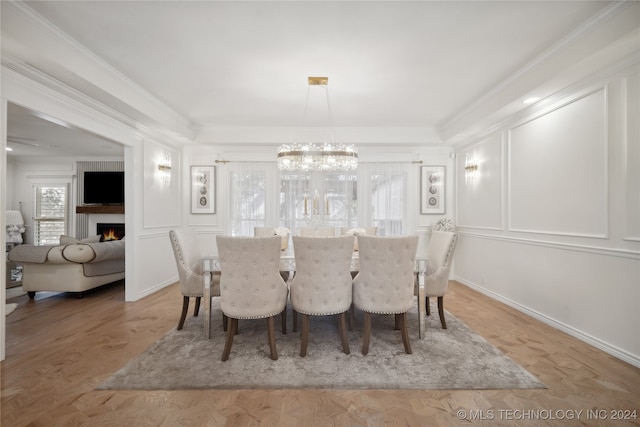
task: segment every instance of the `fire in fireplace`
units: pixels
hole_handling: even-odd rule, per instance
[[[97,229],[97,234],[101,236],[101,241],[107,241],[118,240],[122,239],[125,235],[125,223],[97,223],[96,227]]]

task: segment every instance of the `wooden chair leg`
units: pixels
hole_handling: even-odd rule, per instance
[[[187,296],[183,296],[183,303],[181,316],[177,327],[177,330],[181,330],[183,327],[186,317],[188,309],[189,303],[189,297]]]
[[[293,321],[292,330],[294,333],[298,331],[298,314],[296,310],[294,309],[292,309],[292,313]]]
[[[401,329],[401,325],[398,314],[396,314],[395,317],[395,321],[394,328],[395,330],[399,330]]]
[[[194,316],[198,316],[199,312],[200,305],[201,303],[201,297],[196,297],[194,312]]]
[[[438,310],[441,323],[442,327],[442,329],[447,329],[447,327],[444,315],[443,300],[443,296],[439,296],[437,302],[438,300]]]
[[[227,330],[228,317],[223,313],[222,313],[223,331],[226,332]]]
[[[364,311],[364,324],[363,339],[362,354],[367,355],[369,350],[369,346],[371,331],[371,313]]]
[[[309,316],[306,314],[302,314],[301,337],[301,342],[300,357],[306,357],[308,345],[309,329],[310,329],[309,320]]]
[[[407,324],[406,313],[402,313],[400,314],[396,314],[397,319],[399,319],[404,347],[407,354],[411,354],[412,352],[411,346],[410,344]]]
[[[281,323],[282,333],[285,334],[287,333],[287,312],[286,305],[281,314]]]
[[[227,333],[225,344],[221,360],[223,361],[227,361],[229,357],[235,333],[234,332],[237,328],[238,319],[232,318],[228,318]]]
[[[346,333],[346,323],[347,313],[349,312],[344,312],[339,314],[339,331],[343,349],[344,354],[350,354],[350,350],[348,341]]]
[[[426,315],[429,316],[430,314],[430,298],[428,297],[426,297],[426,306],[425,304],[426,310]]]
[[[355,324],[355,305],[352,303],[350,307],[349,316],[349,330],[352,331]]]
[[[268,331],[268,338],[271,356],[271,360],[277,360],[278,358],[275,340],[275,318],[276,317],[272,316],[267,319]]]

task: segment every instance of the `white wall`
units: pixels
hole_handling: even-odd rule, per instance
[[[603,349],[619,358],[640,366],[640,147],[639,129],[640,93],[640,76],[637,64],[567,89],[562,97],[505,122],[503,126],[477,141],[472,141],[457,152],[457,224],[460,228],[460,237],[455,260],[456,279]],[[475,181],[465,185],[464,164],[467,153],[477,160],[479,171]]]
[[[137,182],[141,187],[135,194],[142,194],[142,203],[136,203],[140,208],[135,214],[138,233],[136,244],[137,261],[135,281],[136,285],[127,296],[127,300],[137,300],[177,281],[178,277],[175,261],[168,236],[169,230],[181,227],[183,220],[182,213],[181,156],[179,151],[151,140],[145,140],[143,146],[143,152],[140,166],[136,165],[133,169],[142,171],[142,180]],[[162,160],[167,154],[171,160],[171,167],[169,180],[165,180],[158,167]]]

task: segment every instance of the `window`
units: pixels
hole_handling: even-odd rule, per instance
[[[319,221],[324,225],[338,227],[357,224],[357,174],[347,172],[287,172],[280,175],[280,225],[294,230],[315,224]]]
[[[411,165],[406,163],[360,163],[359,168],[359,191],[362,196],[359,201],[359,216],[362,226],[376,226],[378,235],[387,236],[398,236],[408,234],[412,228],[412,214],[415,201],[409,199],[409,178],[411,171]]]
[[[408,185],[411,165],[407,163],[359,163],[358,172],[318,172],[282,173],[280,177],[280,224],[294,231],[300,227],[319,224],[337,227],[377,227],[379,235],[393,236],[407,234],[411,228],[409,211],[413,205],[408,196]]]
[[[229,213],[230,221],[230,234],[234,236],[253,236],[255,226],[265,226],[266,216],[266,203],[267,171],[258,167],[254,167],[250,164],[236,163],[229,172],[230,194],[230,209]]]
[[[67,210],[68,188],[68,184],[38,184],[34,186],[34,245],[49,245],[58,244],[60,236],[67,233]]]
[[[398,171],[375,172],[370,175],[371,195],[371,223],[378,228],[378,234],[390,236],[395,235],[402,235],[406,234],[406,225],[404,219],[407,217],[406,212],[406,174]]]
[[[325,197],[323,200],[324,206],[324,211],[327,216],[327,225],[337,227],[354,227],[358,226],[358,199],[357,176],[355,172],[335,172],[323,174],[324,181]]]
[[[415,201],[409,198],[410,191],[409,182],[417,179],[410,163],[360,163],[357,172],[278,172],[273,163],[265,162],[235,162],[230,166],[229,177],[230,206],[228,231],[231,235],[252,236],[256,226],[281,226],[290,229],[296,235],[301,227],[320,225],[335,227],[377,227],[379,236],[396,236],[410,233],[413,228]],[[279,179],[277,185],[274,179]]]

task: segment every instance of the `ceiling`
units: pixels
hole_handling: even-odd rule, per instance
[[[596,1],[226,1],[58,1],[25,1],[31,9],[106,63],[110,73],[126,79],[181,118],[191,132],[187,139],[202,143],[220,142],[222,129],[286,129],[307,126],[329,126],[346,134],[358,129],[404,129],[418,129],[425,143],[442,143],[441,131],[501,85],[505,84],[611,3]],[[62,70],[16,49],[9,52],[71,86],[76,87],[107,104],[120,105],[124,100],[94,82],[89,86],[86,76],[70,67]],[[42,145],[59,145],[63,142],[29,133],[25,119],[41,120],[17,107],[10,110],[9,134],[19,138],[47,139]],[[307,86],[307,76],[329,76],[330,120],[324,91]],[[514,88],[506,99],[522,108],[522,99],[533,94],[536,84]],[[85,144],[106,147],[102,139],[81,135]],[[311,107],[305,118],[304,110],[308,94]]]
[[[44,157],[53,156],[71,156],[75,157],[94,156],[119,157],[123,155],[123,148],[120,144],[72,126],[53,117],[10,103],[8,107],[7,119],[7,146],[12,150],[6,153],[9,157],[32,156]]]

